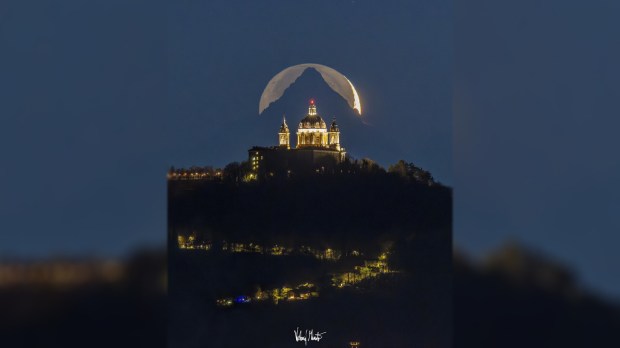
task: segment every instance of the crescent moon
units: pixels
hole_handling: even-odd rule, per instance
[[[359,96],[354,86],[348,78],[334,69],[324,65],[312,63],[307,63],[291,66],[281,71],[270,80],[262,93],[259,104],[259,114],[269,107],[269,105],[278,100],[284,93],[302,74],[307,68],[312,68],[319,72],[323,79],[328,85],[333,90],[346,100],[351,108],[357,110],[358,116],[362,116],[362,109]]]

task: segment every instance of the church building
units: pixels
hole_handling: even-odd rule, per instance
[[[317,113],[316,104],[311,98],[307,114],[299,123],[296,135],[296,145],[293,149],[290,142],[290,132],[285,117],[278,133],[279,145],[270,147],[252,147],[249,151],[249,160],[253,171],[260,176],[270,176],[288,173],[329,170],[345,159],[346,155],[345,149],[340,145],[340,131],[334,118],[328,130],[324,119]]]

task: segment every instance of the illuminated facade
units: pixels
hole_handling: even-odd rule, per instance
[[[346,158],[346,153],[340,142],[340,130],[334,118],[328,130],[326,123],[318,113],[314,100],[310,100],[308,113],[299,123],[296,135],[297,140],[295,148],[291,148],[289,128],[284,117],[278,133],[278,146],[270,147],[254,147],[249,150],[249,159],[253,172],[261,176],[312,170],[316,171],[327,170],[334,167]]]
[[[310,103],[307,115],[300,121],[297,133],[297,148],[312,147],[328,147],[328,136],[325,121],[316,113],[316,107],[314,100],[310,100]]]
[[[328,148],[334,150],[341,151],[340,143],[339,139],[340,135],[339,129],[334,118],[328,132],[325,121],[317,114],[315,102],[311,98],[308,113],[300,122],[297,133],[297,148]]]

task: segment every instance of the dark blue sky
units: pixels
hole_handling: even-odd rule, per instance
[[[620,219],[620,158],[618,152],[620,148],[618,106],[620,98],[620,3],[616,1],[523,1],[507,2],[488,1],[455,2],[454,137],[455,243],[469,250],[483,253],[509,239],[518,240],[572,266],[586,285],[618,298],[620,294]]]
[[[431,171],[439,181],[455,186],[455,243],[479,256],[508,239],[517,239],[573,266],[587,285],[609,294],[620,294],[618,214],[620,210],[618,147],[619,54],[617,2],[522,1],[512,5],[493,1],[456,2],[446,1],[126,1],[63,1],[7,0],[0,5],[0,255],[44,256],[57,253],[121,254],[139,245],[163,243],[165,231],[165,172],[169,166],[220,164],[244,159],[249,145],[274,143],[282,111],[294,123],[303,115],[308,97],[317,97],[319,112],[327,118],[338,116],[347,150],[356,157],[371,157],[385,166],[403,157]],[[285,97],[261,116],[257,116],[258,101],[265,84],[275,73],[290,65],[309,62],[325,64],[342,72],[357,86],[370,127],[358,123],[344,101],[328,89],[313,72],[307,72]]]
[[[385,165],[403,158],[430,169],[440,181],[451,183],[451,22],[449,2],[421,3],[395,2],[389,5],[371,1],[309,1],[277,2],[186,1],[174,2],[130,1],[73,1],[54,3],[31,1],[2,2],[0,42],[0,110],[3,125],[0,131],[2,154],[1,254],[39,256],[62,252],[117,254],[143,244],[163,243],[166,228],[165,177],[168,166],[217,165],[246,159],[249,146],[275,144],[282,112],[287,112],[293,125],[306,113],[308,99],[315,96],[320,112],[328,119],[336,115],[343,128],[342,140],[350,153],[357,157],[370,157]],[[363,125],[341,99],[322,82],[314,71],[308,71],[285,97],[259,117],[257,112],[260,93],[271,77],[286,66],[313,61],[330,66],[349,76],[362,96],[369,127]]]
[[[442,181],[451,182],[451,70],[452,58],[450,2],[432,4],[400,2],[385,4],[374,1],[276,1],[242,2],[243,6],[226,1],[206,2],[197,1],[170,6],[168,35],[171,117],[187,127],[179,130],[201,149],[179,148],[172,161],[186,165],[202,161],[219,164],[244,156],[249,145],[274,143],[283,112],[287,113],[292,125],[304,116],[310,96],[316,98],[319,112],[327,117],[336,116],[343,122],[354,120],[353,112],[345,108],[346,104],[321,81],[311,76],[303,75],[296,90],[285,95],[280,105],[275,105],[258,118],[257,112],[260,95],[270,78],[289,65],[312,62],[330,66],[344,74],[357,86],[370,127],[343,127],[344,146],[358,157],[370,157],[385,165],[404,158],[430,169]]]

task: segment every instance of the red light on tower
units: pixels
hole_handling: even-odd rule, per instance
[[[316,104],[315,103],[314,99],[310,99],[310,104],[312,105]]]

